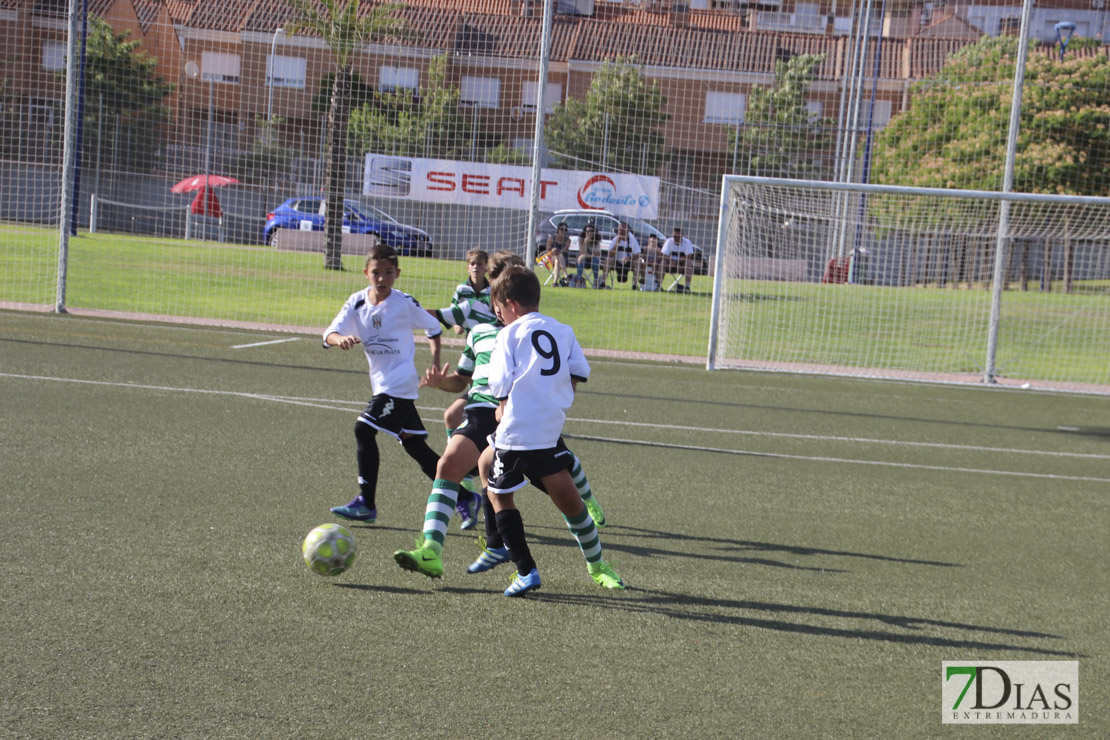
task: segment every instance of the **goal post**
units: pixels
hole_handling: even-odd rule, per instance
[[[707,367],[761,369],[936,381],[1004,383],[1042,382],[1080,389],[1110,390],[1110,274],[1110,198],[937,189],[797,180],[729,175],[723,178]],[[1001,204],[1008,203],[1008,217],[1000,220]]]

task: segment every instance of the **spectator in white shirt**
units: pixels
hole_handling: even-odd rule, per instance
[[[629,229],[627,223],[621,222],[611,242],[611,246],[605,255],[602,287],[611,289],[608,279],[610,272],[615,270],[618,282],[626,282],[629,271],[633,273],[632,289],[636,289],[637,285],[642,282],[641,267],[641,247],[636,237]]]
[[[683,236],[681,227],[674,227],[672,237],[668,238],[664,244],[662,250],[667,271],[677,274],[681,272],[684,277],[684,285],[675,284],[674,292],[682,292],[689,293],[693,271],[694,255],[694,250],[692,242]]]

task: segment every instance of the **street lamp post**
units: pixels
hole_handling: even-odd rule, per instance
[[[1075,22],[1060,22],[1055,25],[1055,29],[1060,46],[1060,57],[1061,61],[1064,59],[1066,48],[1076,28]]]
[[[272,40],[269,61],[268,88],[267,121],[268,123],[272,121],[272,105],[274,81],[274,67],[276,42],[279,35],[284,35],[284,29],[280,27],[275,30]]]

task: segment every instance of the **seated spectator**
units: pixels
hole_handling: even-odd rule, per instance
[[[557,226],[556,233],[548,237],[546,244],[546,251],[542,257],[551,258],[553,265],[553,276],[555,285],[564,286],[568,285],[566,263],[566,254],[569,250],[571,244],[567,226],[564,222]]]
[[[584,270],[588,269],[592,271],[593,283],[596,288],[598,284],[598,272],[600,264],[601,240],[593,220],[589,220],[583,229],[578,239],[579,252],[576,264],[577,270],[574,282],[577,287],[585,287],[586,283]]]
[[[612,240],[610,248],[604,257],[604,270],[602,278],[601,287],[610,289],[609,277],[610,271],[616,271],[616,280],[622,283],[627,282],[629,271],[633,273],[633,280],[631,286],[634,290],[642,281],[641,248],[635,235],[631,233],[626,223],[621,222]]]
[[[672,236],[666,240],[662,248],[662,253],[665,259],[665,271],[681,274],[685,277],[685,285],[677,284],[673,287],[674,292],[680,292],[689,293],[692,277],[694,258],[694,251],[692,242],[683,236],[681,227],[674,227]]]
[[[641,259],[641,276],[640,289],[647,291],[659,290],[664,272],[664,258],[658,236],[653,233],[649,235],[647,244],[643,251]]]

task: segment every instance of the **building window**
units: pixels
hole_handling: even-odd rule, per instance
[[[711,91],[706,93],[705,110],[703,122],[710,123],[735,125],[744,121],[746,98],[745,94],[739,93]]]
[[[64,70],[67,48],[66,42],[62,41],[57,41],[49,40],[44,42],[42,60],[43,69],[54,71]]]
[[[202,80],[228,84],[240,84],[240,58],[238,54],[204,51],[202,55]]]
[[[500,78],[464,76],[461,81],[460,98],[462,102],[482,107],[495,108],[499,106],[500,89],[501,83]]]
[[[270,56],[267,61],[267,71],[266,84],[281,87],[301,89],[305,88],[306,72],[306,59],[297,57],[277,56]]]
[[[556,83],[548,82],[545,88],[545,113],[553,113],[557,105],[562,102],[562,87],[561,83]],[[521,106],[527,110],[535,110],[538,83],[534,81],[524,81],[522,88]]]
[[[817,101],[811,100],[806,102],[806,107],[811,121],[816,120],[821,118],[823,109],[823,105],[822,101]]]
[[[384,92],[390,92],[400,89],[405,89],[413,92],[417,91],[419,80],[419,69],[411,68],[387,66],[382,66],[379,71],[379,79],[378,90]]]
[[[872,130],[878,130],[884,127],[890,120],[892,116],[892,102],[888,100],[875,100],[871,121],[871,126]]]

